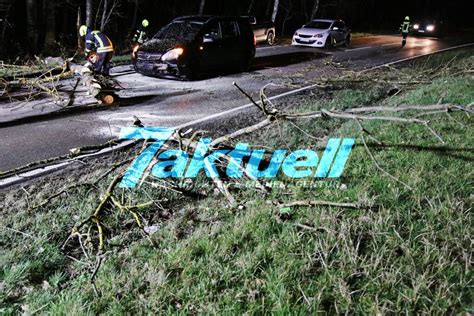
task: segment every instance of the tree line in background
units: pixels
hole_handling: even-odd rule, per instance
[[[184,15],[255,15],[259,21],[271,20],[276,23],[278,33],[290,35],[303,24],[316,17],[343,18],[351,25],[363,28],[386,27],[391,24],[395,30],[396,21],[409,12],[407,6],[401,2],[409,0],[391,1],[369,0],[227,0],[179,0],[174,1],[154,0],[0,0],[1,43],[0,54],[37,54],[41,53],[55,55],[76,49],[79,44],[77,30],[81,24],[86,24],[92,28],[106,32],[119,48],[126,48],[130,36],[143,18],[147,18],[151,24],[151,31],[155,32],[176,17]],[[420,7],[432,5],[438,0],[421,0],[416,2]]]

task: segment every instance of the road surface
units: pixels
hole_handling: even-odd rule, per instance
[[[401,49],[401,38],[397,36],[372,36],[354,39],[351,48],[337,48],[330,51],[308,48],[298,48],[289,46],[263,47],[258,49],[255,69],[251,73],[239,74],[230,74],[195,82],[183,82],[145,77],[132,71],[129,67],[117,67],[115,75],[126,89],[121,94],[125,102],[120,106],[107,109],[0,128],[0,170],[5,171],[35,161],[67,154],[71,148],[100,144],[117,137],[120,128],[132,125],[134,115],[140,118],[146,126],[174,127],[205,118],[216,114],[234,109],[249,102],[231,84],[235,81],[248,91],[256,92],[267,83],[272,82],[287,85],[292,75],[301,81],[292,82],[293,86],[305,86],[305,76],[296,76],[300,71],[321,66],[320,57],[326,54],[332,55],[335,62],[349,62],[356,69],[362,69],[433,52],[471,42],[469,39],[447,38],[442,40],[431,38],[410,38],[406,47]],[[285,92],[291,88],[279,88],[272,90],[273,95]],[[317,68],[310,76],[318,76]]]

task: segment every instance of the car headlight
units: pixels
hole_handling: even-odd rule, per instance
[[[323,34],[318,34],[314,35],[314,37],[321,38],[323,37]]]
[[[413,28],[416,30],[420,29],[419,28],[419,24],[414,24]]]
[[[428,25],[426,28],[426,30],[430,32],[434,31],[435,27],[434,25]]]
[[[295,32],[294,36],[299,36],[299,33],[297,32]]]
[[[184,52],[184,49],[182,48],[176,48],[174,49],[173,49],[164,54],[161,59],[165,62],[170,61],[174,61],[178,59]]]

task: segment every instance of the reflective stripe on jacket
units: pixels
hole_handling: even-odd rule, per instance
[[[410,22],[403,22],[402,27],[401,25],[402,33],[408,33],[410,32],[411,24]]]
[[[106,35],[99,31],[91,31],[93,32],[89,32],[86,36],[85,49],[86,47],[85,52],[88,53],[92,51],[96,51],[97,53],[101,53],[112,52],[115,50],[111,41]]]
[[[142,44],[147,40],[147,31],[145,27],[141,26],[136,31],[132,41],[137,43]]]

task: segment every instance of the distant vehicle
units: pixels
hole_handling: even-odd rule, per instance
[[[312,21],[296,31],[293,37],[292,44],[298,46],[320,47],[324,47],[326,48],[340,45],[349,46],[351,41],[351,31],[347,26],[344,21],[339,20],[319,19]]]
[[[240,17],[191,16],[176,19],[162,29],[150,40],[146,42],[136,50],[135,69],[140,73],[148,76],[185,79],[191,80],[196,79],[203,73],[222,70],[229,67],[235,67],[242,71],[246,71],[250,68],[256,52],[254,36],[248,20]]]
[[[256,18],[253,16],[249,16],[251,17],[246,17],[248,18],[255,36],[257,44],[258,43],[266,42],[269,45],[274,45],[275,43],[276,31],[274,23],[272,21],[262,22],[258,22]]]
[[[419,20],[415,20],[412,26],[412,35],[425,36],[439,37],[443,36],[444,30],[444,26],[442,21],[437,21],[433,19],[417,19]]]

